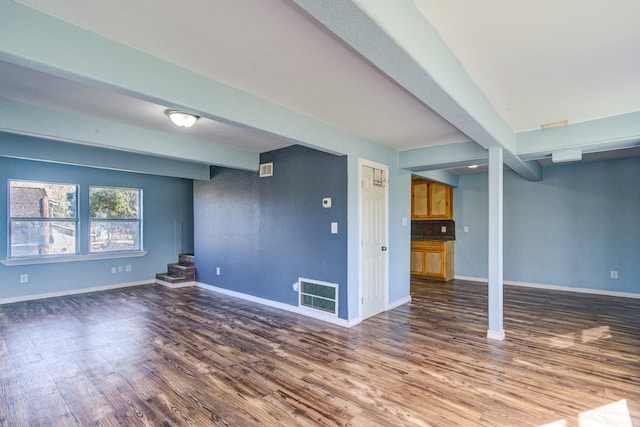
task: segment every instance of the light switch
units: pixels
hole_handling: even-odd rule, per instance
[[[446,226],[441,226],[441,231],[442,233],[446,233],[447,229]]]
[[[331,234],[337,234],[338,232],[338,223],[336,222],[332,222],[331,225]]]
[[[408,224],[408,222],[407,217],[403,217],[402,220],[402,226],[407,226]]]
[[[469,226],[464,226],[463,228],[463,232],[466,233],[470,232],[469,231]]]

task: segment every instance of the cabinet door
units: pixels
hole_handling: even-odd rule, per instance
[[[425,264],[426,270],[423,272],[429,276],[444,277],[444,255],[443,251],[430,251],[425,253]]]
[[[429,218],[448,219],[452,218],[451,211],[451,188],[443,184],[432,182],[429,185]]]
[[[428,195],[429,191],[428,190],[429,186],[427,181],[419,180],[412,180],[412,218],[421,218],[423,219],[428,217],[428,202],[429,198]]]
[[[411,254],[410,262],[411,268],[411,274],[424,274],[424,264],[425,252],[422,250],[411,249]]]

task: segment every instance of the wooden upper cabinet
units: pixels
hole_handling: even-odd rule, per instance
[[[450,187],[440,183],[430,182],[429,185],[429,216],[433,219],[452,219],[451,198],[452,192]]]
[[[450,186],[417,178],[412,179],[412,219],[452,219],[452,191]]]
[[[423,180],[412,179],[412,218],[424,218],[429,216],[428,203],[428,182]]]

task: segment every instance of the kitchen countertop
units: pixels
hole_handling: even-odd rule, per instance
[[[456,237],[450,236],[428,236],[412,235],[411,237],[411,241],[434,241],[438,242],[447,241],[454,241]]]

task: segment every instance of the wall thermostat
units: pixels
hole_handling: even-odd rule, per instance
[[[322,201],[322,206],[325,208],[331,208],[332,204],[332,202],[331,198],[323,198]]]

